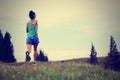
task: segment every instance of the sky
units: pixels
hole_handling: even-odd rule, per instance
[[[25,31],[26,27],[26,23],[30,20],[28,14],[30,10],[31,10],[35,11],[37,15],[36,19],[38,20],[39,29],[38,31],[40,42],[39,46],[38,47],[38,52],[41,48],[48,57],[50,61],[62,60],[69,59],[85,57],[89,57],[91,48],[91,44],[93,41],[93,45],[94,45],[97,52],[97,56],[105,56],[109,53],[110,38],[111,34],[113,36],[116,42],[118,50],[120,49],[120,0],[30,0],[0,0],[0,30],[1,28],[3,35],[7,31],[11,34],[12,38],[11,39],[14,46],[14,50],[15,58],[16,56],[18,62],[22,62],[25,61],[26,41],[27,35]],[[33,51],[31,54],[31,58],[33,58]]]

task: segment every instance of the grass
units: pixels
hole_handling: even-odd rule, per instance
[[[80,62],[79,60],[68,60],[70,61],[54,62],[48,62],[44,63],[40,62],[35,65],[34,65],[31,63],[13,63],[9,64],[1,63],[0,66],[0,80],[119,80],[120,78],[119,73],[120,75],[120,72],[116,72],[111,70],[106,70],[102,67],[98,65],[91,65],[87,63],[84,63],[84,61]]]

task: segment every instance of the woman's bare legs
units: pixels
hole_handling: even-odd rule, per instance
[[[31,53],[31,49],[32,45],[31,44],[27,44],[27,48],[26,55],[26,60],[25,58],[26,62],[27,62],[31,60],[30,56],[28,55]]]
[[[38,55],[37,48],[38,44],[33,45],[34,47],[34,60],[35,62]],[[31,52],[32,44],[27,44],[27,50],[30,54]]]
[[[35,62],[38,55],[37,48],[38,44],[35,44],[34,47],[34,60]]]
[[[30,54],[31,52],[32,44],[27,44],[27,50]]]

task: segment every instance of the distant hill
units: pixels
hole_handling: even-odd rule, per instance
[[[61,62],[67,62],[71,61],[79,63],[89,63],[89,58],[75,58],[73,59],[65,60],[61,60]],[[103,64],[105,59],[105,57],[97,57],[98,61],[98,64]]]

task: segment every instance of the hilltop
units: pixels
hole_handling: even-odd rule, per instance
[[[23,62],[19,63],[12,63],[6,64],[8,63],[2,63],[1,61],[0,66],[0,79],[3,80],[119,80],[120,78],[119,73],[120,75],[120,72],[116,72],[111,70],[107,70],[102,67],[103,66],[97,65],[92,65],[87,63],[88,58],[79,58],[81,59],[66,60],[62,61],[46,62],[42,63],[44,62],[38,62],[38,63],[34,65],[32,62],[28,63]],[[102,64],[103,60],[104,60],[104,57],[100,58],[99,57],[98,61],[102,63],[99,63]]]

